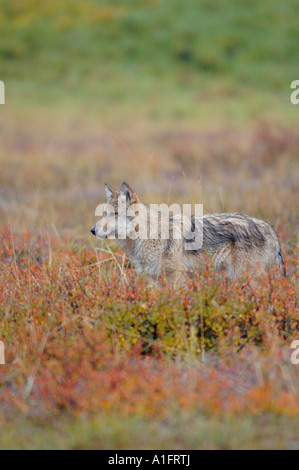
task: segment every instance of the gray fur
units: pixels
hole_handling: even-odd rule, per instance
[[[177,284],[183,279],[184,273],[201,269],[205,266],[207,257],[211,259],[216,270],[224,268],[228,277],[233,280],[245,273],[255,276],[262,274],[276,262],[285,276],[286,274],[278,236],[274,228],[269,224],[263,221],[246,215],[236,213],[206,214],[201,218],[190,216],[190,229],[187,234],[183,225],[174,224],[174,218],[159,212],[153,212],[147,205],[143,205],[146,213],[138,219],[140,233],[135,241],[128,238],[117,240],[132,260],[139,274],[143,273],[156,281],[163,272],[168,281]],[[123,182],[120,193],[109,187],[106,201],[114,208],[116,216],[118,212],[118,198],[120,194],[125,196],[127,204],[141,204],[136,193],[127,184]],[[193,250],[187,249],[192,240],[189,233],[194,232],[198,224],[202,224],[203,232],[203,243],[200,249]],[[160,224],[157,239],[145,239],[142,235],[149,234],[149,222],[151,217],[157,217]],[[108,238],[102,235],[101,226],[105,223],[104,216],[91,231],[100,238]],[[167,224],[171,225],[168,238],[163,239],[163,231]],[[178,230],[182,232],[179,240],[174,235]],[[128,217],[128,224],[133,219]]]

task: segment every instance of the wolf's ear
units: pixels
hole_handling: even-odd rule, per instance
[[[115,190],[106,183],[105,184],[105,190],[107,199],[111,198],[112,196],[115,191]]]
[[[121,195],[125,196],[127,205],[134,204],[138,202],[138,197],[137,195],[128,184],[124,182],[121,187],[120,192]]]

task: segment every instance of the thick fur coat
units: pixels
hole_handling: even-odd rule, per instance
[[[159,211],[154,211],[148,206],[141,203],[137,195],[128,184],[123,183],[120,192],[116,191],[108,185],[105,185],[107,199],[102,216],[98,222],[90,231],[100,239],[113,237],[117,240],[134,264],[139,274],[144,274],[154,280],[158,279],[160,275],[164,274],[169,282],[176,284],[181,282],[185,274],[204,267],[207,259],[211,259],[216,270],[224,269],[229,279],[233,280],[246,273],[255,277],[264,273],[276,263],[285,276],[284,263],[281,252],[281,248],[278,236],[274,228],[269,224],[261,220],[237,213],[207,214],[201,217],[189,216],[189,224],[183,224],[181,220]],[[127,210],[125,235],[120,236],[117,223],[119,214],[119,200],[124,200]],[[202,243],[200,247],[195,249],[190,245],[193,241],[192,234],[201,229]],[[142,209],[135,213],[135,217],[131,216],[129,208],[138,207]],[[151,229],[153,220],[157,222],[155,230]]]

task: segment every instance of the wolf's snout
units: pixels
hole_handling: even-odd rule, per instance
[[[97,235],[96,234],[95,226],[90,229],[92,230],[90,230],[93,235]]]

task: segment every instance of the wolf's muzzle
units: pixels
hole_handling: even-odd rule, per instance
[[[91,228],[90,232],[94,235],[96,235],[96,233],[95,226]]]

